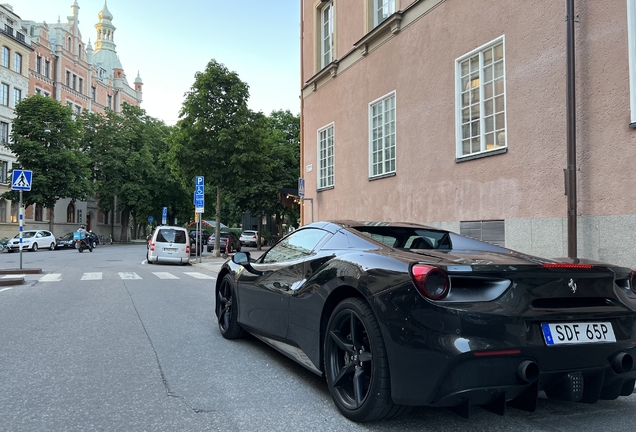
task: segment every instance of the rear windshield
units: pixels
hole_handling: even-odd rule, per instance
[[[169,243],[175,243],[186,244],[186,235],[185,231],[181,230],[169,229],[160,229],[158,233],[157,232],[156,242]]]

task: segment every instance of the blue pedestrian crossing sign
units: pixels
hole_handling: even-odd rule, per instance
[[[11,187],[12,190],[16,190],[29,191],[31,190],[32,171],[26,170],[21,170],[15,169],[13,171]]]

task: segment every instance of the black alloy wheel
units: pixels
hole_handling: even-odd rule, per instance
[[[324,343],[324,370],[330,393],[337,407],[344,416],[353,421],[362,422],[382,420],[397,416],[405,412],[407,408],[393,403],[391,397],[389,368],[385,345],[376,319],[371,308],[363,299],[349,298],[337,305],[329,320]]]
[[[236,300],[234,288],[234,281],[230,275],[225,275],[217,292],[216,305],[216,313],[218,320],[219,329],[223,337],[227,339],[238,339],[245,336],[245,331],[238,323],[238,304],[236,304]]]

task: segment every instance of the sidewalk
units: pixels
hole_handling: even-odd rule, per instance
[[[208,253],[201,256],[201,262],[199,262],[199,257],[191,257],[190,264],[195,267],[199,267],[213,272],[218,273],[225,262],[231,258],[225,259],[219,256],[218,258],[214,257],[212,253]],[[270,247],[264,247],[260,251],[249,247],[249,250],[243,249],[244,252],[249,252],[252,259],[258,258],[266,252]]]

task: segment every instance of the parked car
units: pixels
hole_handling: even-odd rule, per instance
[[[190,238],[186,229],[181,227],[167,226],[160,226],[155,230],[149,246],[147,250],[147,261],[149,264],[160,263],[168,263],[189,264],[190,254]]]
[[[189,235],[191,247],[190,251],[191,255],[197,255],[197,246],[199,251],[199,256],[203,251],[206,243],[203,239],[204,237],[204,233],[200,236],[198,236],[198,242],[197,239],[197,231],[190,231]]]
[[[413,406],[450,407],[466,418],[475,404],[502,415],[508,405],[527,411],[535,411],[540,391],[551,399],[590,403],[632,395],[636,378],[636,271],[620,266],[580,259],[544,259],[496,246],[440,229],[407,223],[315,222],[291,233],[254,261],[246,251],[237,253],[221,267],[216,284],[216,312],[220,333],[227,339],[241,338],[248,331],[317,374],[324,376],[335,405],[344,416],[354,421],[371,421],[398,416]]]
[[[76,247],[73,232],[70,232],[61,237],[60,237],[56,240],[56,244],[55,249],[68,249],[72,248],[73,249]]]
[[[258,233],[257,231],[249,230],[244,230],[239,238],[241,245],[252,246],[257,246],[257,237]],[[261,245],[264,245],[264,239],[261,235]]]
[[[201,235],[201,239],[203,243],[203,245],[207,245],[208,239],[211,234],[210,233],[210,232],[204,229],[200,231]],[[198,232],[197,230],[190,230],[189,235],[195,239]]]
[[[50,250],[54,250],[56,246],[56,239],[50,231],[44,230],[27,230],[22,232],[22,249],[35,252],[40,248],[49,248]],[[8,243],[8,252],[18,251],[20,247],[19,232]]]
[[[234,233],[230,232],[221,232],[219,240],[220,246],[219,246],[221,251],[226,251],[227,244],[228,238],[230,242],[230,247],[229,252],[237,251],[241,251],[241,243],[238,237]],[[208,239],[207,248],[207,252],[212,252],[214,248],[215,244],[215,236],[213,233]]]
[[[90,243],[92,248],[96,248],[100,243],[100,241],[99,236],[92,232],[88,232],[84,234],[86,234],[86,238]]]

